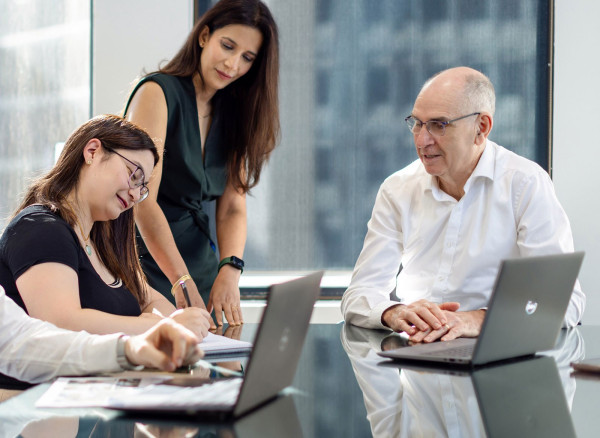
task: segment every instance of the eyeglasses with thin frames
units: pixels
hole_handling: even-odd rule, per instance
[[[457,121],[476,115],[480,115],[480,112],[475,112],[470,114],[459,117],[451,120],[445,121],[432,120],[425,122],[423,122],[411,115],[405,118],[405,121],[413,134],[418,135],[420,132],[424,124],[428,132],[432,135],[438,137],[442,137],[445,133],[446,127]]]
[[[114,148],[106,147],[103,143],[103,147],[107,150],[119,156],[131,164],[136,167],[129,177],[128,182],[130,189],[140,188],[140,196],[136,202],[136,204],[141,202],[147,198],[149,194],[149,189],[144,181],[145,181],[145,175],[143,170],[141,167],[113,149]]]

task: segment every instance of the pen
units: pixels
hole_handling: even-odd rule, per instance
[[[179,283],[182,289],[188,307],[191,307],[191,303],[186,285],[185,286],[185,281],[180,281],[180,283]]]

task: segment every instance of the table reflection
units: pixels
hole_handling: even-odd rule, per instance
[[[39,438],[49,437],[82,438],[104,437],[108,436],[142,438],[190,438],[194,437],[205,438],[211,437],[220,438],[257,437],[302,437],[302,431],[292,396],[282,396],[272,402],[235,421],[227,422],[212,422],[208,420],[180,417],[134,417],[100,409],[74,410],[26,410],[30,416],[21,416],[17,411],[13,417],[3,417],[0,429],[0,438],[20,436],[24,438],[32,437]],[[35,412],[35,416],[30,415]]]
[[[575,394],[575,380],[569,377],[569,362],[583,358],[584,350],[583,341],[577,329],[562,330],[555,349],[545,353],[544,357],[480,368],[475,370],[422,365],[406,362],[399,364],[384,360],[376,354],[383,349],[396,348],[407,343],[401,335],[386,331],[368,330],[344,324],[341,334],[342,344],[349,358],[363,397],[373,437],[447,436],[451,437],[508,436],[575,436],[569,411]]]

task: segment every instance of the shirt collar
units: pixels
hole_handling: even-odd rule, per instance
[[[484,150],[475,169],[465,184],[464,189],[466,193],[475,180],[479,178],[487,178],[492,181],[494,180],[494,176],[495,150],[493,142],[486,140]]]
[[[475,169],[465,184],[464,189],[466,193],[475,180],[481,177],[489,179],[493,181],[494,177],[495,159],[495,151],[494,144],[491,140],[486,140],[486,145]],[[432,191],[436,199],[440,200],[448,196],[447,194],[440,189],[435,176],[430,175],[424,187],[424,191]]]

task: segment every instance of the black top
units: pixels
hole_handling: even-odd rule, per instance
[[[166,99],[168,115],[161,180],[157,200],[168,221],[179,251],[187,265],[189,271],[206,303],[217,272],[218,261],[215,252],[215,246],[210,239],[209,218],[203,208],[202,203],[216,199],[223,194],[227,181],[227,161],[229,149],[225,140],[227,134],[223,112],[220,108],[221,94],[217,93],[213,99],[213,115],[209,131],[205,141],[203,157],[194,85],[191,77],[180,77],[161,74],[151,74],[141,80],[132,93],[125,110],[125,115],[133,96],[142,84],[149,81],[156,82],[162,89]],[[165,295],[170,301],[175,302],[170,292],[171,284],[161,271],[145,247],[142,239],[138,238],[142,265],[150,285]]]
[[[5,289],[7,295],[26,311],[26,307],[16,287],[16,280],[31,267],[43,263],[51,262],[63,264],[72,268],[78,274],[79,294],[82,308],[93,309],[117,315],[130,316],[139,316],[141,312],[140,306],[131,292],[122,285],[118,287],[112,287],[106,284],[95,270],[73,229],[59,216],[46,207],[39,205],[33,205],[24,209],[9,223],[0,239],[0,283]]]

